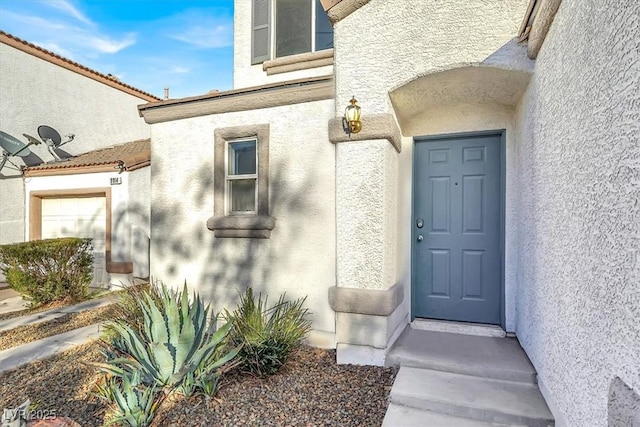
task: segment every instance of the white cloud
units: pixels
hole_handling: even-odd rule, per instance
[[[175,39],[191,45],[198,48],[210,49],[231,46],[233,42],[233,26],[221,25],[207,27],[201,26],[195,26],[180,34],[172,35]]]
[[[2,10],[3,22],[19,26],[21,30],[18,36],[66,57],[83,56],[95,56],[101,54],[114,54],[136,43],[136,34],[130,33],[117,37],[110,36],[102,32],[95,26],[85,27],[53,17],[43,18],[39,16],[22,14]],[[68,4],[64,2],[56,2],[54,3]],[[64,50],[59,46],[65,46]]]
[[[212,49],[228,47],[233,45],[233,17],[226,9],[212,8],[205,9],[190,9],[182,12],[164,21],[166,32],[172,38],[200,49]]]
[[[136,38],[135,34],[126,34],[122,40],[114,40],[104,36],[88,35],[82,40],[83,44],[96,50],[101,53],[113,54],[119,52],[119,51],[136,43]]]
[[[72,4],[66,0],[56,0],[44,3],[52,7],[62,11],[69,15],[86,24],[91,25],[95,24],[85,15],[81,12]]]

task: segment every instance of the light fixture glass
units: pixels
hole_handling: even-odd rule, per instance
[[[345,119],[348,126],[349,133],[357,133],[361,131],[362,125],[360,120],[361,116],[361,107],[357,105],[357,101],[354,96],[350,101],[350,105],[347,106],[345,110]]]

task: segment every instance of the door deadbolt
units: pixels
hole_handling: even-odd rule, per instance
[[[424,224],[424,220],[422,218],[418,218],[416,224],[417,228],[423,228]]]

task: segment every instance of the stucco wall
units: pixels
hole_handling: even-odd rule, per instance
[[[334,111],[333,101],[327,100],[287,106],[193,118],[152,125],[152,171],[151,256],[152,276],[172,286],[181,286],[186,279],[189,286],[211,302],[215,311],[234,307],[239,291],[250,285],[257,291],[266,292],[274,302],[280,293],[286,291],[289,298],[308,296],[306,305],[313,313],[314,329],[333,333],[335,328],[334,314],[328,303],[328,288],[335,285],[335,147],[328,142],[327,123]],[[277,221],[269,239],[217,238],[206,227],[207,219],[213,215],[214,130],[218,128],[268,123],[270,127],[269,177],[270,213]]]
[[[37,58],[5,44],[0,44],[0,114],[0,130],[26,142],[22,134],[26,133],[38,139],[37,127],[44,124],[53,127],[62,135],[74,133],[76,139],[60,148],[70,154],[78,154],[116,144],[149,137],[149,127],[138,114],[137,105],[145,102],[143,100]],[[21,241],[25,236],[15,231],[24,229],[24,195],[19,171],[13,170],[5,166],[1,172],[4,177],[0,181],[1,210],[0,223],[0,244]],[[44,162],[54,160],[44,145],[29,147]],[[17,165],[24,165],[21,159],[11,158]]]
[[[149,277],[150,271],[149,259],[150,241],[150,214],[151,192],[151,167],[146,167],[134,171],[128,174],[128,183],[129,201],[126,207],[131,236],[131,259],[134,264],[134,269],[133,276],[143,278]]]
[[[517,335],[538,372],[543,390],[559,425],[584,426],[607,426],[607,405],[610,386],[618,376],[636,392],[640,392],[640,269],[638,261],[640,241],[640,2],[611,0],[603,1],[563,0],[537,59],[534,76],[518,110],[518,145],[516,149],[518,174],[517,225],[518,233],[516,249],[518,258]]]
[[[527,7],[528,0],[507,0],[490,2],[479,0],[449,2],[445,8],[439,1],[401,1],[390,4],[385,0],[372,0],[334,26],[337,103],[336,112],[340,115],[351,96],[355,95],[363,109],[363,114],[389,112],[391,108],[388,96],[389,90],[432,70],[449,67],[453,64],[482,62],[504,47],[516,34]],[[371,27],[376,22],[376,31],[363,30]],[[361,37],[351,37],[357,33]]]
[[[326,66],[278,74],[268,75],[263,69],[263,64],[251,65],[251,36],[252,14],[252,0],[235,0],[234,5],[234,71],[233,75],[234,83],[234,88],[242,88],[302,78],[331,75],[333,72],[333,66]]]

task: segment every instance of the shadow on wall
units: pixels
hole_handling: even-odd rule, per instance
[[[149,277],[149,238],[144,225],[149,224],[149,208],[141,203],[133,201],[119,206],[114,213],[114,217],[112,225],[112,261],[132,261],[134,265],[133,276],[139,278],[145,278]]]
[[[610,385],[608,407],[608,426],[614,427],[619,426],[640,426],[640,395],[632,389],[619,378],[615,376]]]
[[[197,260],[198,284],[191,283],[191,278],[186,284],[197,287],[201,296],[212,301],[216,312],[225,307],[234,307],[238,300],[238,296],[250,286],[256,291],[269,296],[269,302],[275,302],[280,293],[286,291],[290,299],[305,296],[304,291],[295,281],[301,272],[290,261],[291,257],[298,248],[305,222],[314,220],[312,213],[318,212],[321,208],[309,193],[317,182],[316,172],[308,169],[292,171],[282,163],[271,161],[269,187],[269,212],[277,221],[270,239],[236,238],[215,238],[212,231],[206,228],[206,219],[213,214],[213,180],[212,165],[206,164],[201,166],[188,177],[182,194],[174,195],[169,203],[152,203],[151,219],[153,262],[165,264],[154,268],[155,272],[164,271],[168,277],[179,274],[181,264],[190,264]],[[189,205],[200,209],[206,205],[208,217],[189,217]],[[275,283],[274,274],[277,268],[280,274],[285,270],[288,283]],[[153,176],[163,176],[162,163],[154,160]],[[156,277],[171,286],[183,285],[165,277]],[[295,174],[305,177],[293,183],[289,180]],[[307,254],[313,257],[321,254]]]

